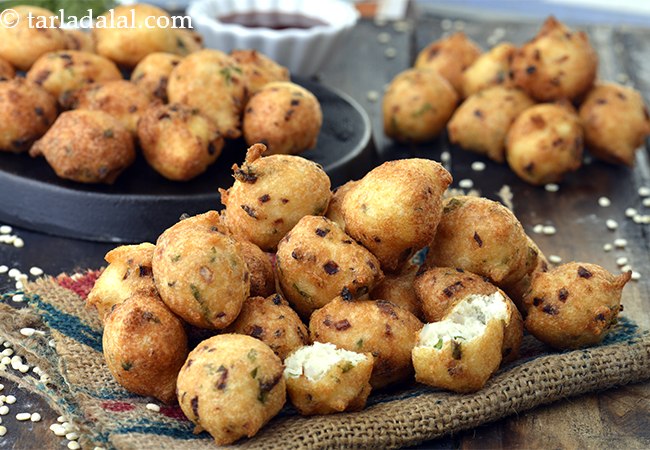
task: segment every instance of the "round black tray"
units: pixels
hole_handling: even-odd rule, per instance
[[[242,163],[247,146],[241,139],[227,144],[218,160],[202,175],[188,182],[172,182],[157,174],[140,155],[134,164],[122,174],[112,186],[79,184],[58,178],[43,158],[33,159],[25,154],[17,155],[0,152],[0,222],[55,235],[96,241],[119,242],[155,241],[159,234],[177,221],[184,212],[191,215],[221,208],[218,188],[229,188],[233,181],[231,167],[233,163]],[[319,100],[323,111],[323,124],[316,148],[301,155],[322,165],[335,186],[365,173],[371,167],[373,150],[370,144],[370,122],[367,115],[358,103],[345,94],[309,80],[296,81],[313,92]]]

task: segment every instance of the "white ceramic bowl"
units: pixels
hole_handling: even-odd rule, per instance
[[[312,76],[327,62],[344,40],[346,35],[357,22],[359,14],[350,2],[339,0],[199,0],[191,3],[187,10],[195,30],[202,34],[206,47],[229,52],[234,49],[256,49],[289,69],[292,75],[305,76]],[[221,23],[217,18],[248,12],[275,12],[301,15],[318,19],[328,24],[305,29],[292,28],[279,30],[265,28],[249,28],[236,24]]]

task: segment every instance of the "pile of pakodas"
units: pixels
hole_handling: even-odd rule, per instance
[[[233,166],[234,185],[220,193],[224,209],[182,219],[159,236],[158,242],[119,247],[106,254],[108,265],[87,298],[104,320],[103,350],[109,370],[125,389],[166,402],[178,401],[186,416],[201,430],[207,430],[220,445],[253,435],[283,407],[287,396],[301,415],[326,414],[363,409],[371,389],[382,389],[415,380],[434,387],[465,393],[480,390],[500,365],[517,359],[524,329],[555,348],[575,348],[598,343],[617,320],[622,290],[631,273],[616,277],[594,264],[570,263],[550,270],[541,252],[509,209],[489,199],[463,196],[442,199],[453,178],[439,163],[424,158],[390,161],[332,192],[329,177],[316,163],[295,155],[265,155],[265,145],[257,144],[249,148],[244,164]],[[427,259],[418,266],[414,254],[428,248]],[[198,335],[204,339],[192,351],[190,341]]]
[[[162,176],[171,180],[185,181],[198,176],[217,160],[227,140],[243,136],[249,144],[265,142],[270,153],[294,154],[315,147],[322,123],[320,104],[312,93],[289,81],[289,71],[255,50],[237,50],[228,55],[216,50],[203,50],[201,37],[188,29],[172,27],[173,21],[164,10],[145,4],[117,6],[113,14],[115,25],[126,19],[132,26],[128,28],[93,28],[92,33],[56,28],[30,28],[26,17],[51,18],[58,25],[54,12],[31,6],[20,6],[15,9],[20,23],[0,23],[0,151],[20,153],[27,151],[34,157],[42,154],[59,177],[83,183],[112,183],[136,159],[136,150],[140,148],[147,162]],[[123,79],[121,68],[131,73],[130,80]],[[16,70],[25,71],[25,77],[16,77]]]
[[[395,140],[407,142],[424,142],[432,139],[446,128],[450,142],[500,163],[506,162],[521,179],[535,185],[560,182],[567,173],[581,168],[585,147],[595,157],[613,164],[634,165],[636,151],[650,133],[650,116],[640,93],[630,87],[597,80],[598,58],[585,33],[573,31],[550,16],[535,37],[520,47],[508,42],[502,43],[483,53],[476,43],[460,32],[431,43],[418,54],[414,67],[401,73],[393,79],[383,99],[383,120],[385,134]]]

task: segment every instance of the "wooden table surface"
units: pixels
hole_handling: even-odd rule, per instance
[[[434,16],[422,11],[412,11],[407,30],[389,24],[381,26],[369,21],[361,21],[346,41],[345,47],[333,58],[319,77],[323,83],[348,93],[366,109],[371,119],[374,139],[380,161],[415,156],[439,160],[442,151],[451,151],[454,186],[463,178],[470,178],[485,197],[498,199],[497,192],[506,184],[512,189],[515,213],[546,255],[558,255],[565,261],[573,260],[597,263],[612,271],[617,272],[616,257],[626,256],[634,269],[642,274],[641,280],[628,284],[623,295],[624,313],[647,330],[650,325],[650,226],[635,224],[623,214],[626,208],[634,207],[648,215],[650,208],[643,208],[637,191],[639,186],[650,186],[650,166],[647,148],[638,153],[636,169],[630,169],[591,162],[567,179],[556,194],[529,186],[518,180],[507,168],[470,153],[449,146],[444,136],[428,145],[410,146],[396,145],[382,135],[381,102],[369,100],[373,92],[381,95],[385,86],[397,74],[411,65],[418,50],[447,32],[462,29],[485,49],[489,48],[488,39],[495,31],[505,34],[503,38],[519,45],[532,37],[544,18],[534,23],[472,22]],[[452,436],[423,444],[420,448],[650,448],[650,381],[568,399],[529,411]],[[70,240],[17,229],[27,245],[20,249],[0,243],[0,263],[26,271],[36,264],[50,274],[102,267],[104,255],[113,245]],[[600,77],[609,81],[629,80],[650,101],[650,29],[595,27],[581,25],[589,34],[600,57]],[[0,439],[0,448],[32,449],[39,448],[65,448],[65,442],[48,430],[58,415],[39,399],[28,396],[0,375],[0,382],[5,386],[2,395],[14,394],[19,400],[9,414],[2,417],[2,424],[8,428],[8,434]],[[18,411],[39,411],[43,417],[41,422],[16,423],[15,416]],[[552,236],[534,235],[531,228],[538,223],[553,224],[559,232]],[[617,237],[625,237],[629,243],[627,248],[606,253],[602,246]],[[473,173],[469,165],[478,160],[486,162],[487,170]],[[609,231],[604,224],[610,218],[617,220],[620,226],[617,231]],[[606,195],[613,203],[607,208],[599,207],[597,199]],[[0,275],[0,288],[12,287],[6,275]],[[386,33],[391,37],[387,43],[378,42],[379,33]],[[359,178],[366,171],[360,167]]]

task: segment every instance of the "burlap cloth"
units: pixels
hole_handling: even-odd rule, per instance
[[[480,392],[466,395],[451,394],[415,384],[390,392],[372,393],[366,409],[361,412],[303,418],[289,405],[253,438],[239,441],[234,447],[274,449],[303,448],[396,448],[415,444],[473,427],[564,398],[650,378],[650,336],[624,317],[602,345],[588,349],[561,353],[551,352],[529,336],[525,337],[521,360],[500,370]],[[95,312],[86,309],[83,299],[97,275],[91,272],[83,276],[39,279],[25,288],[30,307],[19,311],[0,303],[0,337],[14,342],[16,348],[50,375],[52,381],[43,383],[32,377],[18,377],[7,371],[7,376],[16,380],[25,388],[45,398],[55,409],[72,418],[85,436],[84,444],[127,449],[215,449],[215,444],[205,432],[194,436],[191,423],[186,420],[178,407],[162,407],[160,412],[149,411],[144,405],[155,400],[130,394],[115,383],[107,369],[101,353],[101,325]],[[47,330],[47,334],[26,339],[17,332],[24,325]]]

